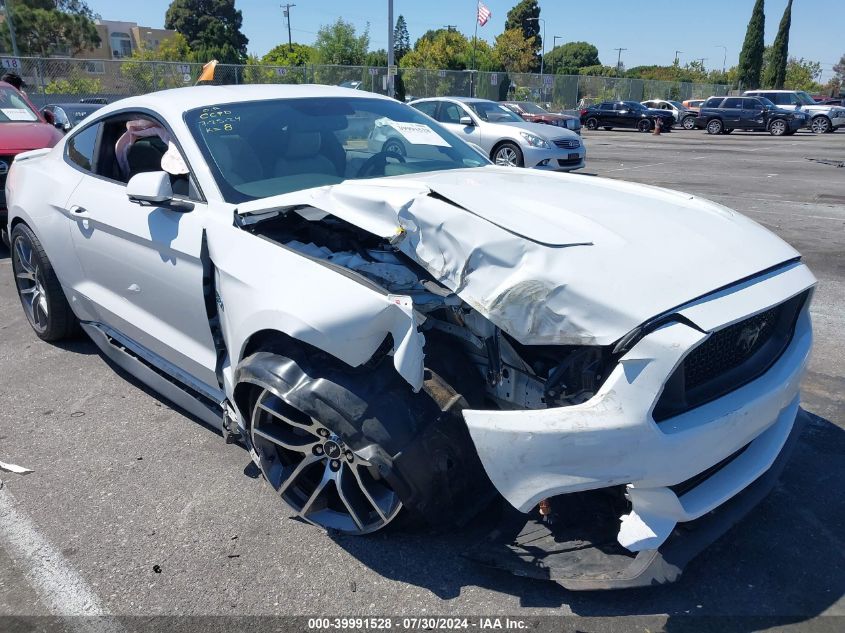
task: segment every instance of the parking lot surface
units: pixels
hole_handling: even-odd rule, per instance
[[[361,538],[334,537],[296,520],[254,472],[247,452],[173,408],[135,381],[115,372],[85,338],[58,346],[40,342],[30,330],[15,294],[8,251],[0,250],[0,458],[34,470],[28,476],[0,473],[0,565],[0,615],[42,615],[67,612],[66,594],[89,603],[82,612],[128,615],[226,615],[475,614],[617,616],[654,616],[666,630],[705,630],[704,626],[683,627],[689,616],[779,616],[802,630],[841,630],[845,624],[845,491],[843,480],[845,439],[845,169],[821,161],[845,161],[845,133],[774,138],[764,133],[711,137],[701,132],[678,131],[657,137],[635,132],[585,132],[589,161],[582,177],[604,176],[677,189],[710,198],[750,216],[794,245],[820,280],[812,310],[817,341],[803,396],[809,424],[779,485],[753,513],[686,568],[684,576],[675,585],[623,592],[581,594],[568,592],[554,584],[520,578],[475,565],[460,554],[491,527],[480,520],[455,533],[398,532]],[[585,620],[579,631],[628,630],[624,621]],[[57,568],[59,581],[42,574],[44,565]],[[745,629],[766,628],[750,618]],[[647,629],[634,619],[629,628]]]

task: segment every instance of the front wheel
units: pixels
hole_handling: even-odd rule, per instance
[[[713,119],[707,123],[706,128],[707,133],[713,135],[717,135],[723,132],[724,127],[721,121],[717,119]]]
[[[830,120],[824,115],[814,117],[811,122],[810,127],[813,132],[817,134],[827,133],[832,130],[832,125]]]
[[[688,130],[693,130],[695,127],[696,116],[687,116],[682,119],[682,124],[683,129]]]
[[[782,119],[776,119],[770,123],[769,131],[772,136],[781,136],[785,135],[788,130],[786,122]]]
[[[651,120],[650,122],[648,119],[644,119],[638,122],[637,127],[638,131],[645,133],[650,131],[652,128]]]
[[[509,142],[505,142],[497,147],[493,154],[493,162],[497,165],[501,166],[520,167],[524,167],[524,158],[520,149],[516,144]]]
[[[12,266],[19,298],[30,325],[38,337],[46,341],[57,341],[68,337],[76,331],[77,321],[68,303],[57,277],[42,245],[30,228],[24,224],[17,224],[11,234],[11,246]]]
[[[585,127],[590,130],[594,130],[598,129],[599,125],[598,120],[594,117],[589,117],[585,122]]]

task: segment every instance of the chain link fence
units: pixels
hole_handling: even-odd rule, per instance
[[[729,85],[671,82],[607,77],[494,72],[411,69],[402,68],[397,79],[397,91],[407,99],[442,96],[473,96],[495,100],[521,100],[542,103],[554,110],[571,110],[604,100],[635,100],[663,99],[682,100],[728,94]],[[99,60],[52,58],[20,58],[2,57],[0,63],[3,71],[12,70],[21,75],[27,84],[27,93],[39,107],[49,103],[76,102],[81,99],[102,98],[110,102],[121,98],[159,90],[194,85],[203,65],[178,62],[156,62],[133,60]],[[214,84],[252,84],[256,83],[341,85],[382,94],[387,94],[387,67],[309,65],[292,67],[219,64],[216,69]]]

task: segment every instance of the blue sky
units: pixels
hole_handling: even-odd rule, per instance
[[[564,41],[585,40],[597,45],[602,63],[613,65],[616,61],[616,47],[628,48],[622,54],[623,61],[628,67],[644,64],[671,64],[675,49],[681,49],[681,63],[704,56],[706,68],[721,68],[724,52],[718,45],[727,47],[727,66],[736,63],[754,0],[710,0],[698,3],[658,0],[604,0],[600,3],[540,0],[541,15],[546,21],[547,47],[551,46],[554,35],[562,36]],[[841,14],[834,0],[794,0],[789,54],[822,62],[825,80],[832,75],[831,67],[845,51]],[[291,11],[294,41],[311,44],[320,26],[340,16],[361,28],[370,22],[371,48],[387,48],[387,0],[285,0],[297,4]],[[395,14],[405,16],[413,43],[426,30],[451,24],[471,35],[475,17],[475,0],[394,0]],[[243,15],[243,31],[249,39],[249,51],[261,55],[288,38],[279,0],[235,0]],[[134,21],[144,26],[162,27],[169,0],[145,0],[135,3],[112,0],[88,0],[90,6],[105,19]],[[517,0],[484,0],[493,13],[491,21],[479,31],[479,36],[492,41],[503,29],[506,13]],[[787,0],[769,0],[766,4],[766,44],[773,40]]]

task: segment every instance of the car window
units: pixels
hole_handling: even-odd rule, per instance
[[[737,109],[743,109],[743,99],[739,98],[729,98],[724,101],[722,108]]]
[[[518,104],[522,109],[522,110],[531,114],[536,114],[538,115],[547,114],[547,111],[535,104],[531,102],[522,102]]]
[[[441,106],[437,120],[446,123],[460,124],[460,118],[466,114],[461,107],[454,103],[444,102]]]
[[[428,101],[415,104],[414,103],[414,107],[425,114],[435,119],[435,113],[437,108],[438,102],[434,101]]]
[[[723,97],[711,97],[706,100],[702,105],[702,107],[707,108],[718,108],[723,101]]]
[[[494,123],[503,122],[522,122],[522,118],[500,104],[493,102],[479,101],[477,102],[469,102],[468,104],[471,110],[483,121]]]
[[[7,88],[0,85],[0,123],[11,122],[33,122],[38,120],[38,116],[31,108],[26,100],[13,88]]]
[[[754,98],[747,98],[743,100],[743,109],[763,109],[763,103],[758,99]]]
[[[598,107],[602,110],[613,110],[614,108],[614,104],[610,103],[603,103]]]
[[[89,172],[93,171],[94,159],[94,154],[97,140],[100,129],[100,123],[86,127],[72,136],[68,141],[66,145],[66,155],[68,160],[79,167]]]
[[[364,179],[484,166],[490,164],[482,155],[455,135],[414,108],[382,97],[337,97],[276,99],[211,105],[185,112],[184,119],[226,201],[235,203],[339,183],[345,180]],[[464,111],[455,104],[442,102],[440,112],[448,111],[451,105],[459,114]]]

